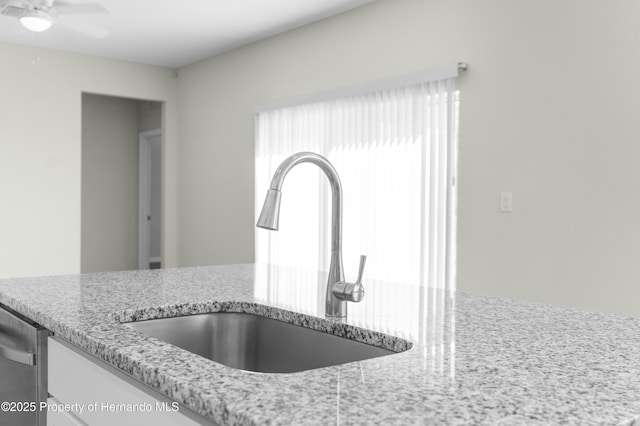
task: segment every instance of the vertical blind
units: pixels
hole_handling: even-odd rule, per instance
[[[262,111],[256,115],[256,219],[275,169],[287,156],[300,151],[312,151],[327,157],[339,173],[343,189],[343,254],[346,276],[351,279],[356,273],[360,253],[368,256],[365,273],[368,295],[384,300],[387,305],[398,305],[409,299],[416,301],[416,306],[401,311],[408,316],[414,316],[425,310],[425,288],[449,291],[455,287],[455,183],[457,127],[459,99],[454,77],[335,99]],[[279,232],[257,230],[256,235],[256,263],[279,265],[301,271],[329,270],[331,189],[325,176],[312,164],[300,164],[289,173],[282,188],[282,201]],[[310,300],[304,288],[290,288],[283,297],[292,297],[291,303],[308,303],[310,311],[325,298],[320,291]],[[358,307],[350,303],[350,314],[358,315]],[[395,290],[389,291],[385,283],[396,283]],[[365,309],[385,310],[380,306],[368,305]],[[372,295],[372,291],[388,291],[389,294]],[[417,324],[396,314],[397,320]],[[406,330],[412,335],[419,330]]]

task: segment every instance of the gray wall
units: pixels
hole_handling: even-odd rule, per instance
[[[138,269],[138,138],[140,122],[140,102],[136,100],[87,94],[82,95],[82,187],[81,272],[96,272]]]
[[[139,103],[139,116],[140,120],[139,127],[140,132],[158,129],[162,127],[162,109],[163,107],[161,102],[149,101],[141,101]]]
[[[0,97],[0,193],[2,197],[0,216],[0,277],[70,274],[80,272],[81,256],[81,101],[83,92],[104,94],[132,98],[163,101],[164,159],[164,258],[168,266],[176,265],[176,204],[175,200],[177,165],[176,81],[170,69],[0,42],[0,80],[5,82]]]
[[[372,4],[181,69],[178,86],[180,132],[179,231],[179,264],[194,265],[252,261],[254,228],[253,109],[258,104],[464,61],[470,64],[469,72],[459,80],[462,96],[459,171],[458,287],[462,290],[640,316],[640,261],[640,127],[636,103],[639,93],[640,2],[625,0],[607,2],[596,0],[380,0]],[[513,191],[514,211],[509,214],[499,212],[499,192]]]

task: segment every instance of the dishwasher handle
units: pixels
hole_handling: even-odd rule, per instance
[[[13,361],[29,366],[35,366],[36,362],[35,361],[36,358],[34,353],[13,348],[0,341],[0,358],[5,358],[9,360]]]

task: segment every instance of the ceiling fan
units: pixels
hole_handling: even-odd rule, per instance
[[[0,15],[11,17],[18,18],[23,26],[31,31],[38,32],[46,31],[54,24],[63,26],[75,31],[97,38],[103,38],[108,35],[108,31],[71,19],[67,18],[67,15],[76,14],[84,14],[107,13],[108,11],[101,5],[97,3],[73,3],[62,1],[55,1],[55,8],[54,5],[54,0],[0,0]]]

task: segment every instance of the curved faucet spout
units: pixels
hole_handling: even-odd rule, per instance
[[[307,162],[317,165],[326,175],[330,183],[332,191],[332,220],[331,243],[331,258],[326,295],[326,316],[336,318],[346,317],[346,302],[341,293],[338,298],[332,291],[335,285],[339,283],[344,283],[344,273],[342,259],[342,186],[337,172],[331,163],[323,156],[310,152],[300,152],[290,156],[282,162],[275,172],[256,226],[271,230],[278,230],[279,214],[281,195],[281,190],[285,177],[292,168],[301,163]]]
[[[324,157],[318,154],[311,152],[300,152],[290,156],[281,163],[274,174],[271,183],[261,214],[257,223],[258,227],[271,230],[278,230],[281,193],[281,189],[285,178],[292,168],[301,163],[307,162],[317,165],[325,174],[329,180],[332,191],[332,223],[331,246],[332,253],[341,251],[342,245],[342,186],[337,172],[331,163]]]

